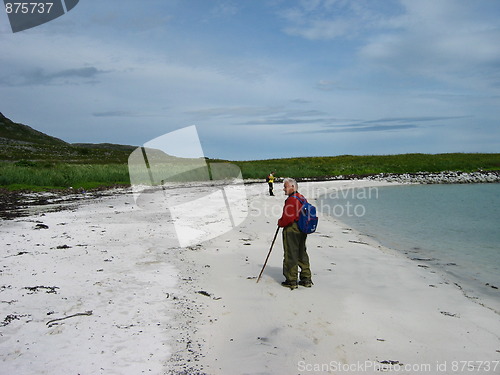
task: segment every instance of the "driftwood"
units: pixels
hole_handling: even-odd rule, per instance
[[[46,323],[46,325],[50,325],[51,324],[60,321],[70,318],[78,316],[89,316],[93,314],[93,312],[92,310],[84,312],[73,314],[68,316],[51,320]]]

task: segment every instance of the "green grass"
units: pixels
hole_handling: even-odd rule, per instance
[[[78,189],[82,188],[86,190],[106,186],[129,184],[128,167],[126,164],[75,164],[20,161],[16,163],[0,163],[0,186],[13,190],[35,190],[64,189],[71,188]]]
[[[26,144],[3,144],[0,148],[0,161],[7,161],[16,162],[20,160],[28,160],[40,162],[65,163],[97,164],[110,163],[114,164],[127,163],[128,156],[131,152],[130,150],[84,147],[68,145]]]
[[[414,154],[358,156],[346,155],[331,157],[320,157],[298,158],[235,162],[241,169],[244,178],[262,178],[272,171],[276,171],[277,176],[287,176],[297,178],[319,177],[345,175],[358,175],[362,176],[383,173],[405,173],[428,172],[455,171],[469,172],[481,170],[500,170],[500,154],[458,153],[448,154]]]
[[[457,171],[468,172],[477,171],[500,170],[500,154],[458,153],[451,154],[416,154],[357,156],[347,155],[331,157],[315,157],[261,160],[251,161],[233,161],[229,163],[235,164],[240,168],[244,179],[252,178],[263,179],[270,171],[276,171],[276,176],[300,178],[318,178],[343,175],[354,175],[363,176],[384,173],[403,173]],[[108,162],[101,158],[98,160],[65,162],[55,161],[51,159],[39,161],[21,160],[14,162],[0,162],[0,187],[16,190],[32,190],[65,189],[69,188],[78,189],[82,188],[87,190],[99,187],[130,184],[127,162]],[[228,162],[221,160],[208,160],[212,163],[217,162]]]

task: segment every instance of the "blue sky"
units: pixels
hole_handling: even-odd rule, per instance
[[[111,1],[81,0],[75,8],[60,18],[26,31],[12,33],[5,13],[0,14],[0,111],[8,117],[69,142],[116,143],[138,145],[177,129],[196,124],[206,157],[240,160],[305,156],[459,152],[500,152],[500,2],[495,0],[310,0],[304,1],[282,0],[185,0]]]

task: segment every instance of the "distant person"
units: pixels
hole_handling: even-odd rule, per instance
[[[278,226],[283,228],[283,244],[284,250],[283,273],[285,280],[282,284],[284,287],[288,287],[292,290],[298,288],[297,281],[299,275],[300,277],[298,284],[305,287],[312,287],[312,276],[310,268],[309,258],[306,249],[306,242],[307,234],[300,231],[297,222],[302,204],[305,200],[305,197],[298,193],[298,186],[296,181],[291,178],[284,178],[284,192],[288,197],[285,202],[282,215],[278,222]],[[300,267],[300,275],[297,268]]]
[[[274,178],[275,171],[272,171],[266,178],[266,182],[268,182],[269,188],[269,192],[270,196],[274,196],[273,190],[274,182],[275,176]]]

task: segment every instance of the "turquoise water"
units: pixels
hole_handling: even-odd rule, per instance
[[[385,246],[401,251],[421,265],[440,270],[467,288],[469,295],[487,294],[489,298],[500,299],[500,184],[449,184],[447,185],[412,185],[381,187],[374,189],[353,189],[347,195],[334,192],[323,197],[318,204],[320,210],[330,214],[364,234],[369,235]]]

